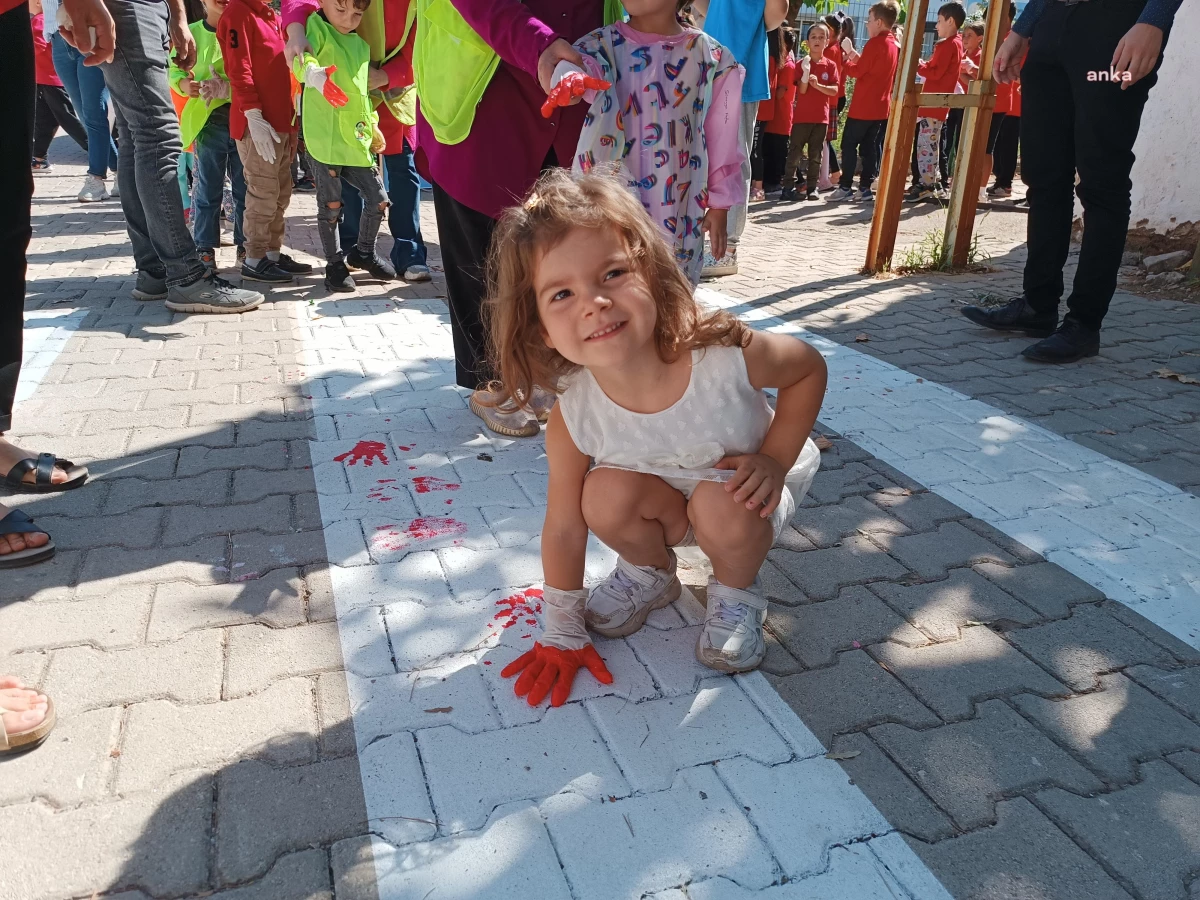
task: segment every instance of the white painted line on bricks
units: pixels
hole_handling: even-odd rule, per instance
[[[453,356],[444,304],[381,299],[324,302],[296,311],[305,343],[300,365],[311,389],[318,439],[311,444],[381,899],[479,900],[678,898],[733,900],[834,896],[842,900],[951,900],[940,884],[759,673],[727,678],[699,665],[692,655],[702,611],[690,596],[652,615],[646,628],[627,639],[596,642],[616,680],[607,687],[580,673],[569,704],[560,709],[531,708],[499,674],[539,633],[537,588],[542,580],[538,536],[544,513],[546,464],[542,439],[511,441],[485,432],[453,382]],[[596,543],[588,553],[588,579],[607,575],[614,556]]]
[[[718,292],[702,288],[696,296],[704,303],[733,311],[754,326],[805,338],[825,355],[831,377],[820,419],[875,456],[1102,591],[1194,647],[1200,648],[1200,498],[1039,426],[851,348],[838,344]]]
[[[19,403],[32,397],[48,370],[71,336],[87,315],[87,309],[53,309],[28,311],[24,313],[22,366],[16,394],[16,402]]]

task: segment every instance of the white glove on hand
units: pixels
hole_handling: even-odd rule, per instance
[[[204,102],[210,104],[216,100],[228,100],[231,96],[230,83],[224,79],[215,76],[199,82],[200,95]]]
[[[260,109],[248,109],[245,113],[252,143],[259,154],[268,164],[274,164],[276,160],[276,150],[275,145],[281,144],[281,138],[275,130],[264,118]]]
[[[840,45],[844,53],[848,54],[854,52],[854,46],[852,41],[847,37],[842,40]]]
[[[543,590],[543,632],[540,638],[541,645],[554,647],[564,650],[579,650],[591,643],[586,628],[583,612],[588,596],[588,590],[564,591],[546,585]]]
[[[310,87],[322,93],[328,80],[328,76],[325,69],[314,62],[310,62],[306,66],[304,71],[303,82],[306,86]]]
[[[561,80],[568,74],[574,72],[578,72],[586,75],[585,70],[567,60],[560,60],[554,70],[551,81],[551,89],[558,85]]]
[[[803,58],[801,63],[802,73],[805,80],[807,80],[811,70],[811,62],[810,57],[807,56]]]

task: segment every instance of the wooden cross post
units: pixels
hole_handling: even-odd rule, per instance
[[[893,113],[888,120],[884,156],[869,239],[865,269],[870,272],[886,271],[891,264],[919,108],[962,108],[966,109],[955,165],[942,255],[956,266],[967,265],[987,138],[995,101],[995,86],[992,69],[1002,23],[1009,0],[993,0],[989,3],[978,79],[971,82],[966,94],[924,93],[914,80],[923,38],[928,0],[914,0],[907,17],[898,75],[893,88]]]

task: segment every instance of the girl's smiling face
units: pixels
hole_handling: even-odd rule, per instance
[[[655,300],[620,234],[613,229],[574,228],[539,257],[533,285],[545,343],[572,363],[594,369],[623,366],[643,353],[656,354],[655,327],[658,318]]]

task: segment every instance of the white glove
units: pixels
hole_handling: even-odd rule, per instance
[[[325,69],[314,62],[309,62],[305,68],[303,78],[303,83],[307,86],[312,88],[322,93],[328,80],[328,76]]]
[[[588,596],[588,590],[564,591],[546,585],[543,590],[543,632],[539,640],[542,645],[555,647],[564,650],[579,650],[591,643],[586,628],[583,612]]]
[[[214,100],[228,100],[231,96],[230,82],[215,75],[214,77],[200,81],[199,86],[201,98],[210,105]]]
[[[587,75],[586,71],[567,60],[560,60],[553,71],[551,83],[551,90],[568,74],[573,72],[577,72]]]
[[[848,54],[854,52],[854,46],[852,41],[847,37],[842,40],[840,45],[844,53]]]
[[[802,73],[805,80],[807,80],[811,70],[811,62],[810,57],[805,56],[801,63]]]
[[[276,160],[276,145],[281,143],[281,138],[275,130],[263,117],[261,109],[247,109],[245,113],[250,133],[251,140],[260,156],[269,164],[274,164]]]

